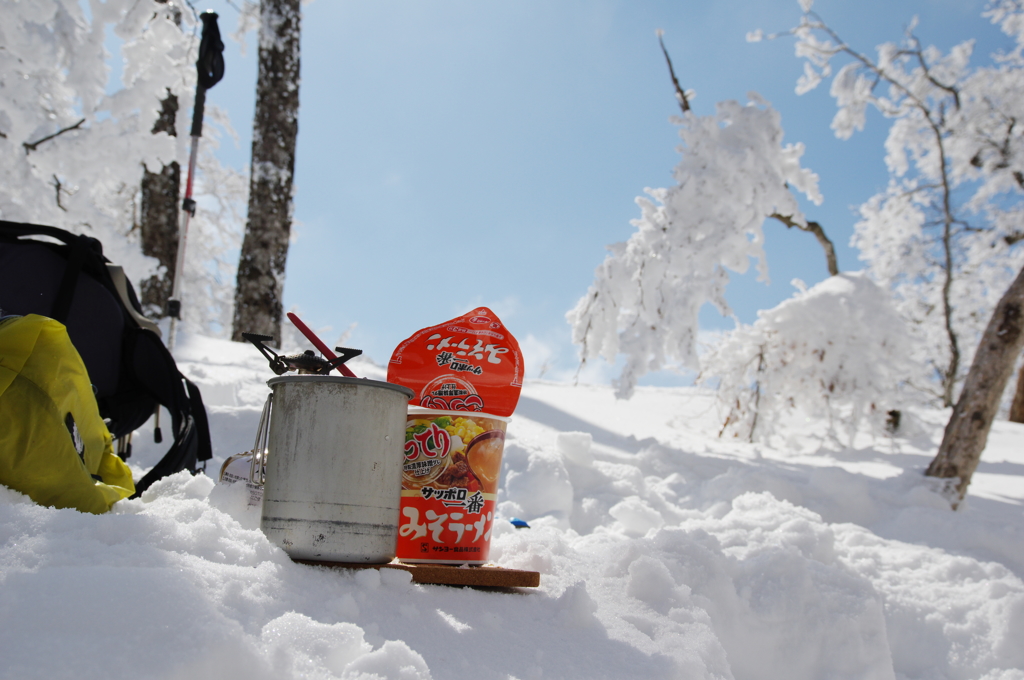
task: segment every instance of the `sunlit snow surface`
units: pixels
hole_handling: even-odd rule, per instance
[[[611,388],[529,382],[509,430],[499,508],[504,518],[524,517],[533,528],[520,530],[498,521],[491,549],[495,564],[542,572],[541,587],[508,594],[412,584],[406,572],[340,571],[297,565],[264,538],[240,488],[216,486],[210,477],[180,474],[156,484],[139,500],[121,502],[105,517],[38,507],[19,494],[0,488],[0,678],[356,678],[515,679],[542,678],[716,678],[802,680],[859,678],[1024,680],[1024,426],[997,422],[964,508],[954,514],[921,475],[939,442],[946,417],[942,412],[909,413],[902,437],[858,440],[854,450],[820,439],[818,423],[789,423],[769,446],[717,438],[721,419],[707,393],[692,389],[640,388],[630,402],[615,401]],[[180,365],[202,388],[214,433],[214,470],[227,455],[251,448],[270,370],[252,347],[192,337],[179,347]],[[147,428],[136,437],[137,474],[161,453]],[[357,360],[350,364],[361,376],[383,378],[383,368]]]

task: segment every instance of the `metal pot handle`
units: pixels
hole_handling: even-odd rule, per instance
[[[269,436],[269,427],[272,409],[273,393],[269,393],[266,399],[257,430],[255,442],[251,454],[251,459],[249,481],[261,487],[265,483]]]

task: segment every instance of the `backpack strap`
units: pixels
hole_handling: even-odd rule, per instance
[[[142,479],[135,483],[135,493],[131,498],[138,498],[155,482],[164,477],[184,469],[195,472],[200,462],[205,470],[205,462],[212,458],[212,450],[207,416],[198,388],[189,380],[182,378],[186,385],[191,409],[191,413],[175,423],[175,440],[166,454]]]
[[[82,234],[77,235],[56,227],[0,220],[0,234],[14,238],[25,236],[45,236],[59,241],[68,247],[67,264],[49,316],[63,324],[67,322],[79,276],[88,258],[93,257],[96,263],[106,264],[107,260],[103,254],[102,244],[98,239]],[[101,280],[100,284],[111,286]],[[98,271],[98,265],[91,268]]]
[[[12,222],[4,220],[0,220],[0,230],[9,235],[15,237],[22,236],[41,235],[49,237],[59,241],[67,245],[72,245],[74,241],[78,238],[75,234],[59,228],[45,225],[37,225],[33,224]]]
[[[84,235],[79,235],[70,242],[70,250],[65,269],[50,315],[54,319],[61,323],[66,325],[79,276],[87,256],[92,251],[102,257],[102,248],[98,240]]]
[[[138,325],[152,331],[162,338],[162,333],[158,325],[141,314],[137,298],[121,266],[108,263],[106,266],[108,273],[125,309]]]
[[[171,447],[161,460],[140,480],[135,485],[135,492],[130,498],[137,498],[155,482],[164,477],[184,469],[195,470],[199,446],[197,430],[194,419],[190,416],[184,420],[182,427],[175,434],[175,440]]]
[[[197,461],[203,464],[204,470],[206,462],[213,457],[211,438],[207,413],[198,387],[188,379],[184,379],[187,389],[193,418],[196,424],[199,447],[197,453]]]
[[[197,463],[204,463],[212,457],[212,448],[206,411],[198,387],[182,375],[167,348],[155,333],[141,328],[131,331],[125,358],[132,363],[126,368],[136,376],[139,386],[170,412],[174,442],[161,460],[143,479],[136,483],[136,494],[140,495],[156,480],[183,469],[195,472]]]

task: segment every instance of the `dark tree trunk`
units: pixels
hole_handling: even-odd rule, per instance
[[[988,434],[999,407],[1000,401],[1024,342],[1024,267],[1000,300],[984,333],[947,427],[937,455],[924,474],[955,481],[950,488],[954,510],[964,497],[987,441]]]
[[[140,228],[143,254],[156,258],[163,268],[163,273],[155,275],[141,283],[141,302],[149,316],[158,318],[166,315],[166,305],[173,287],[178,240],[180,187],[180,165],[175,161],[155,173],[145,169],[141,185]],[[166,98],[162,100],[160,114],[152,130],[153,134],[165,133],[176,137],[176,117],[179,106],[177,96],[168,90]],[[181,27],[181,11],[166,0],[156,0],[160,4],[167,6],[163,11],[166,18]]]
[[[156,174],[145,169],[141,185],[140,228],[143,254],[157,258],[164,269],[162,274],[155,275],[141,283],[141,301],[149,315],[161,317],[165,315],[166,304],[173,287],[175,261],[177,256],[180,184],[180,165],[173,161]],[[169,92],[162,104],[161,113],[152,131],[154,135],[163,132],[176,137],[175,121],[178,105],[177,97]]]
[[[1017,377],[1017,383],[1014,398],[1011,405],[1008,420],[1017,423],[1024,423],[1024,365],[1022,365]]]
[[[300,60],[300,0],[263,0],[261,4],[261,22],[258,76],[252,150],[252,158],[248,217],[238,270],[232,339],[241,342],[241,332],[253,332],[273,336],[276,345],[280,346],[283,288],[292,214],[292,192],[298,122]]]

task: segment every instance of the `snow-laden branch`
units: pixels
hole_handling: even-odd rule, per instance
[[[144,256],[139,241],[138,220],[144,167],[153,171],[188,158],[188,116],[177,115],[177,135],[170,122],[153,133],[164,98],[176,96],[180,110],[191,110],[196,73],[195,63],[198,44],[191,32],[197,18],[176,2],[135,0],[16,2],[0,0],[3,38],[0,43],[0,72],[4,78],[0,93],[0,211],[1,219],[52,225],[99,238],[109,259],[123,266],[135,285],[159,272],[157,259]],[[202,157],[197,185],[206,189],[201,199],[194,247],[195,265],[187,267],[185,283],[208,302],[192,328],[208,328],[212,309],[230,295],[234,273],[224,274],[216,258],[238,247],[238,217],[212,214],[211,207],[239,182],[227,182],[217,160],[211,155]],[[108,49],[115,49],[124,66],[119,83],[110,83]],[[205,131],[204,146],[216,145],[217,129]],[[202,178],[215,173],[221,186],[212,186]],[[223,129],[227,120],[210,121]]]
[[[717,383],[717,395],[724,422],[720,436],[728,434],[752,441],[765,439],[773,433],[787,414],[826,420],[832,436],[844,435],[845,443],[851,443],[865,420],[881,431],[889,411],[901,408],[900,385],[921,372],[910,363],[909,337],[904,320],[892,308],[887,293],[862,273],[834,275],[809,290],[802,290],[773,309],[762,311],[754,324],[738,326],[713,347],[703,359],[702,383]]]
[[[775,213],[769,216],[779,221],[790,229],[794,227],[814,235],[825,252],[827,267],[830,275],[834,276],[839,274],[838,265],[834,245],[825,233],[821,225],[817,222],[808,220],[805,224],[794,220],[792,216]]]
[[[854,239],[873,275],[892,288],[938,364],[944,404],[952,405],[973,345],[984,325],[978,318],[978,300],[968,300],[962,295],[980,288],[968,279],[981,271],[1000,274],[980,289],[1003,290],[1016,270],[1010,250],[1020,226],[1009,227],[1024,188],[1024,157],[1021,153],[1022,135],[1016,122],[1024,112],[1024,59],[1019,48],[1010,54],[997,56],[994,67],[971,67],[974,40],[965,40],[946,52],[924,45],[915,34],[916,21],[909,25],[901,42],[880,45],[874,57],[851,46],[808,6],[797,27],[768,37],[794,36],[797,56],[805,60],[805,72],[796,85],[801,94],[831,78],[830,93],[838,106],[831,128],[844,140],[865,126],[867,108],[873,108],[892,120],[885,146],[885,157],[892,179],[891,186],[866,203]],[[1017,0],[996,0],[986,14],[1010,36],[1023,37],[1022,4]],[[990,311],[998,297],[997,292],[985,292],[983,306]],[[969,259],[982,254],[981,241],[991,245],[984,262]],[[914,298],[927,300],[926,304],[909,303]]]
[[[43,143],[51,140],[65,133],[78,129],[86,122],[86,118],[82,118],[73,124],[60,129],[57,131],[33,142],[25,142],[22,144],[25,149],[26,154],[36,150],[39,145]]]
[[[675,73],[671,59],[664,44],[663,37],[663,32],[659,29],[657,36],[659,40],[659,44],[663,53],[675,91],[676,97],[681,109],[682,113],[685,114],[691,109],[687,92],[681,86]]]
[[[689,111],[680,119],[681,159],[673,174],[679,185],[666,189],[647,189],[648,196],[636,199],[642,215],[631,222],[637,230],[627,242],[610,246],[611,253],[596,271],[594,284],[567,317],[573,328],[573,341],[581,345],[582,362],[601,356],[611,362],[624,353],[627,363],[617,383],[619,396],[630,396],[639,376],[673,363],[699,370],[697,347],[698,313],[703,304],[712,303],[724,314],[730,313],[724,294],[730,271],[745,272],[753,258],[763,281],[769,277],[763,247],[763,224],[772,214],[787,215],[797,224],[807,225],[790,187],[802,192],[815,203],[821,202],[816,175],[800,166],[803,145],[784,145],[779,113],[753,92],[748,106],[731,100],[718,104],[716,115],[701,117]]]

